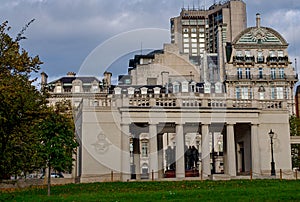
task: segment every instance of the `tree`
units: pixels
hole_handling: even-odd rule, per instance
[[[0,179],[6,179],[13,175],[30,172],[40,166],[39,162],[37,152],[34,148],[36,144],[39,144],[38,139],[34,132],[34,127],[38,122],[40,118],[41,112],[45,110],[46,99],[32,84],[33,80],[30,80],[30,76],[32,72],[37,72],[40,68],[41,62],[38,56],[32,57],[29,56],[28,52],[20,48],[20,40],[25,39],[23,33],[32,21],[27,24],[17,36],[16,39],[12,39],[7,32],[10,30],[6,22],[0,25],[0,111],[0,149],[1,153],[0,158]]]
[[[17,36],[16,39],[12,39],[7,32],[10,30],[5,21],[0,27],[0,123],[0,179],[6,179],[14,175],[26,174],[38,169],[48,167],[49,169],[49,195],[50,193],[50,176],[51,168],[60,172],[72,170],[72,157],[77,146],[74,134],[74,123],[72,119],[71,112],[70,102],[65,102],[59,103],[54,107],[47,107],[47,93],[38,91],[32,84],[33,80],[30,80],[31,73],[38,72],[42,63],[37,56],[31,58],[26,50],[20,48],[19,42],[26,37],[22,36],[32,21],[30,21],[21,31]]]
[[[292,163],[292,167],[295,168],[299,168],[300,164],[300,145],[298,144],[293,144],[291,145]],[[300,120],[299,118],[295,116],[291,116],[290,119],[290,132],[291,136],[299,136],[300,134]]]
[[[40,140],[41,144],[39,152],[44,160],[44,164],[48,169],[48,195],[50,195],[51,175],[51,170],[53,169],[59,172],[63,172],[67,171],[71,172],[73,164],[73,155],[76,151],[78,145],[75,138],[74,133],[74,122],[72,118],[69,113],[71,106],[70,102],[61,102],[56,104],[55,108],[50,108],[49,111],[44,118],[38,125],[38,130],[40,134]]]

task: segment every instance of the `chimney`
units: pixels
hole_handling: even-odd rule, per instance
[[[45,72],[41,72],[41,89],[44,90],[44,89],[47,84],[47,80],[48,76]]]
[[[256,16],[256,27],[259,28],[261,27],[261,17],[259,13],[257,13]]]
[[[67,75],[69,77],[75,77],[76,75],[76,73],[74,72],[68,72]]]
[[[111,85],[111,81],[112,73],[110,72],[105,71],[104,74],[104,80],[103,78],[105,85],[105,87],[110,87]]]

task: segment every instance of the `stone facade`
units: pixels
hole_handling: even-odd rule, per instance
[[[271,148],[269,135],[271,128],[274,133],[273,141],[274,157],[277,176],[280,169],[284,172],[284,178],[292,177],[290,150],[289,116],[295,112],[294,96],[292,90],[297,79],[287,53],[288,44],[282,36],[273,29],[261,26],[260,15],[257,15],[257,26],[248,28],[244,27],[245,10],[243,1],[229,1],[221,5],[216,5],[205,11],[207,18],[222,13],[224,22],[215,27],[219,36],[216,41],[217,52],[209,48],[196,56],[184,52],[177,43],[165,44],[163,49],[144,55],[135,56],[130,62],[128,73],[117,86],[111,86],[109,79],[111,74],[105,76],[105,82],[99,86],[99,91],[89,91],[76,97],[81,100],[76,106],[76,134],[80,143],[77,160],[76,175],[81,182],[86,182],[119,180],[123,181],[149,179],[157,180],[180,179],[232,179],[246,177],[262,178],[270,176]],[[231,15],[242,15],[239,22],[227,22],[227,26],[231,25],[232,30],[224,29],[225,14],[237,6],[241,8],[234,11]],[[50,99],[69,95],[62,91],[57,92],[57,86],[61,86],[61,79],[52,83],[49,87],[55,86]],[[85,86],[76,78],[72,83],[72,93],[76,86]],[[194,18],[202,19],[204,11],[193,11]]]

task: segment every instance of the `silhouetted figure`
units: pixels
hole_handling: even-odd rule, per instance
[[[197,163],[199,160],[199,153],[195,146],[192,146],[191,152],[192,154],[192,167],[196,167],[195,168],[197,167]]]
[[[172,146],[168,146],[167,150],[166,148],[165,159],[166,157],[167,170],[172,169],[169,167],[171,167],[173,156],[172,158],[173,154],[172,155],[173,151],[171,147]]]
[[[192,150],[190,145],[189,147],[186,151],[185,153],[186,157],[186,169],[189,170],[191,169],[192,165]]]

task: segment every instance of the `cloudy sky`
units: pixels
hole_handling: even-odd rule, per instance
[[[13,37],[21,30],[24,25],[32,19],[35,19],[26,32],[27,40],[22,41],[22,47],[29,51],[32,56],[39,55],[43,63],[42,68],[49,76],[50,80],[72,71],[83,74],[97,74],[102,75],[103,71],[111,65],[118,66],[120,72],[127,72],[127,63],[118,62],[118,58],[124,56],[130,57],[130,53],[141,49],[145,51],[157,48],[162,48],[162,43],[170,42],[169,31],[169,19],[178,15],[183,5],[188,6],[202,7],[211,5],[214,1],[208,0],[109,0],[1,0],[0,9],[0,22],[8,20],[12,29],[10,33]],[[245,0],[247,7],[248,26],[255,26],[255,14],[259,12],[262,16],[262,25],[273,28],[283,35],[290,45],[289,52],[292,62],[297,56],[300,70],[299,48],[300,44],[300,7],[299,0]],[[91,64],[99,66],[98,71],[83,71]],[[92,61],[88,58],[92,58],[96,49],[102,54]],[[118,46],[115,44],[123,44]]]

